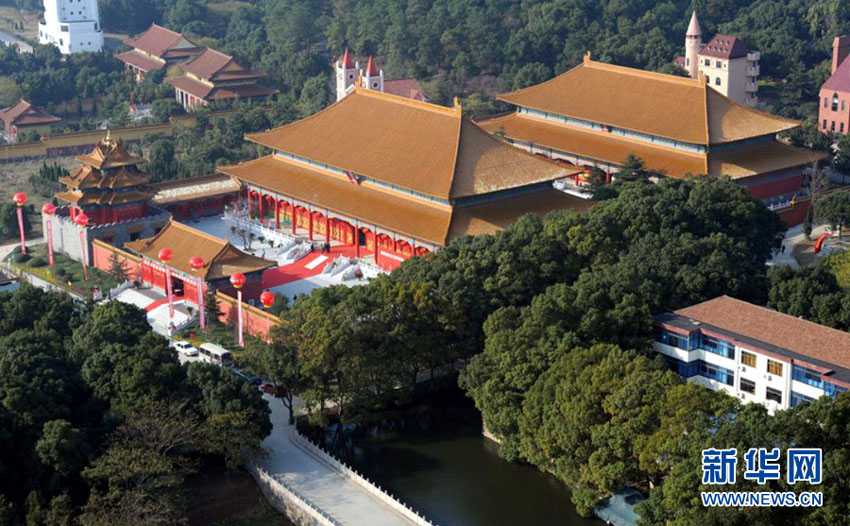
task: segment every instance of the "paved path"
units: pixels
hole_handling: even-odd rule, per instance
[[[768,262],[768,265],[787,265],[794,269],[800,268],[800,264],[795,257],[795,249],[798,244],[807,241],[802,229],[802,225],[798,225],[788,229],[782,243],[785,247],[784,252],[776,251],[773,256]],[[815,240],[819,236],[824,233],[831,231],[831,228],[826,224],[814,225],[810,239]]]
[[[0,42],[9,45],[16,44],[21,52],[32,53],[33,49],[31,45],[21,40],[15,36],[3,30],[0,30]]]
[[[316,506],[339,522],[347,526],[382,526],[409,525],[413,523],[386,505],[353,481],[295,444],[291,435],[294,431],[294,426],[288,425],[288,412],[280,399],[264,396],[272,409],[271,419],[274,427],[272,432],[261,444],[270,451],[268,459],[260,461],[260,465],[277,479],[283,479]]]

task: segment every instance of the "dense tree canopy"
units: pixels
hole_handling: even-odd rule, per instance
[[[181,367],[165,339],[152,333],[141,309],[114,301],[92,309],[74,304],[68,295],[43,292],[25,284],[13,294],[0,293],[0,495],[0,524],[72,524],[78,518],[85,524],[177,524],[184,513],[178,491],[184,478],[205,454],[237,466],[245,455],[258,451],[260,440],[270,432],[269,409],[257,390],[231,373],[208,365],[196,365],[187,370]]]

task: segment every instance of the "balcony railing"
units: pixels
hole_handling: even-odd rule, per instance
[[[760,73],[760,67],[758,66],[748,66],[746,69],[746,75],[749,77],[758,77]]]
[[[747,60],[751,62],[755,62],[760,60],[760,52],[756,51],[752,51],[747,54]]]
[[[758,84],[755,82],[747,82],[745,85],[745,91],[753,93],[758,91]]]

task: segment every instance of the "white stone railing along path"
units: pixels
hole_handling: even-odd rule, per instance
[[[322,526],[342,526],[342,524],[334,519],[317,507],[306,498],[300,494],[292,487],[284,481],[276,479],[259,465],[247,466],[253,473],[260,484],[265,486],[269,491],[276,493],[281,502],[293,502],[303,513],[307,513],[314,522]]]
[[[334,469],[343,473],[369,492],[419,526],[436,526],[432,522],[395,498],[345,464],[341,462],[305,437],[292,425],[291,433],[295,443],[304,448],[310,453],[318,457]]]

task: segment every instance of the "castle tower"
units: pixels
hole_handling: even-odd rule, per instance
[[[363,80],[363,88],[384,92],[384,79],[383,70],[379,71],[372,58],[370,55],[365,72],[361,75]]]
[[[702,45],[701,32],[700,26],[697,18],[696,11],[693,11],[691,19],[686,33],[685,46],[685,66],[691,78],[697,78],[699,70],[698,55]]]
[[[104,41],[102,30],[100,26],[97,0],[44,0],[44,12],[43,21],[38,24],[38,39],[40,44],[50,44],[58,47],[62,54],[68,54],[84,52],[97,52],[102,49]]]
[[[350,87],[356,83],[358,73],[359,65],[353,61],[350,55],[349,49],[346,47],[344,54],[335,64],[336,80],[336,100],[338,101],[345,97]]]

